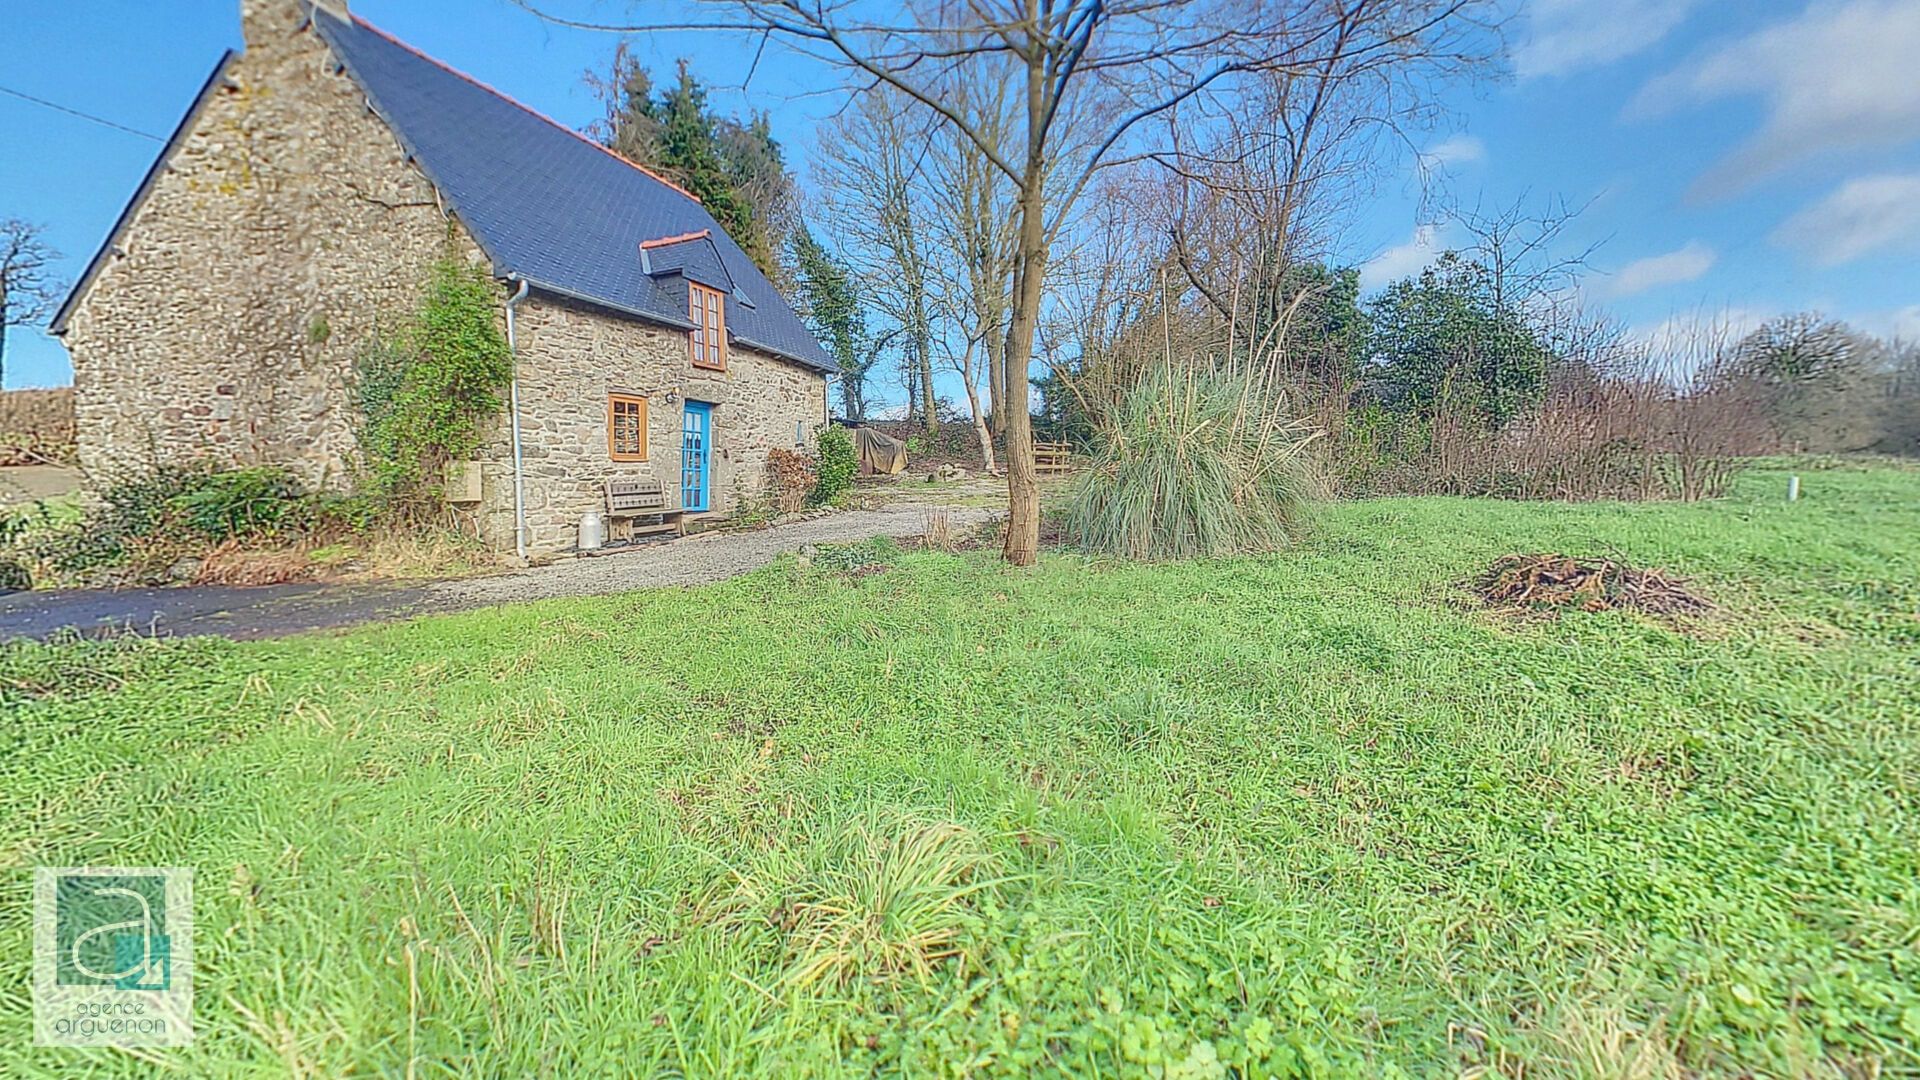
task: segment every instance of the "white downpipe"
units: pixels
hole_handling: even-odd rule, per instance
[[[512,274],[508,280],[518,280],[518,289],[506,302],[506,328],[512,367],[512,376],[510,384],[510,404],[514,498],[516,556],[524,562],[527,556],[527,535],[525,507],[523,457],[519,397],[517,341],[515,327],[515,313],[517,305],[528,295],[529,282]]]

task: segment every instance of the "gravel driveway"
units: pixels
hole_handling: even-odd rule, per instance
[[[417,585],[321,584],[303,583],[252,588],[208,587],[24,592],[0,596],[0,638],[44,638],[65,628],[89,631],[108,629],[160,635],[216,634],[241,639],[265,638],[433,613],[556,597],[598,595],[719,581],[758,569],[783,554],[816,544],[856,541],[882,535],[904,538],[923,534],[929,509],[944,509],[954,530],[985,522],[997,511],[977,506],[939,506],[918,502],[896,502],[880,509],[843,512],[750,533],[707,533],[589,558],[567,559],[548,566],[484,577]]]
[[[896,503],[879,509],[843,512],[751,533],[708,533],[592,558],[575,559],[540,568],[486,577],[437,583],[426,588],[429,596],[452,607],[465,608],[554,597],[607,594],[657,587],[699,584],[727,579],[762,567],[781,555],[814,544],[855,541],[883,535],[899,538],[923,535],[929,510],[937,507],[916,503]],[[943,506],[953,529],[980,524],[997,512],[979,507]]]

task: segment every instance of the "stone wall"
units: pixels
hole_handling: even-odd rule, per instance
[[[433,189],[304,20],[296,0],[243,0],[247,52],[235,61],[68,323],[80,461],[96,481],[164,461],[211,457],[226,464],[285,463],[309,483],[342,486],[352,478],[359,412],[351,391],[355,357],[378,333],[399,327],[416,312],[432,263],[448,250],[484,261],[467,232],[443,213]],[[685,333],[535,293],[519,309],[517,329],[530,552],[553,552],[574,546],[580,516],[603,505],[607,476],[656,478],[678,505],[681,401],[713,402],[712,510],[723,512],[765,485],[768,448],[812,443],[825,414],[825,379],[818,374],[736,345],[725,373],[695,370],[688,359]],[[481,450],[482,502],[465,513],[491,547],[515,549],[510,417],[501,414]],[[649,398],[649,461],[613,463],[607,443],[607,395],[616,390]]]
[[[689,362],[686,332],[631,320],[594,307],[534,293],[520,307],[516,318],[529,551],[553,552],[574,546],[581,515],[604,507],[603,483],[610,477],[657,480],[679,506],[681,428],[686,400],[712,403],[711,512],[729,512],[767,486],[766,455],[774,447],[812,446],[825,417],[825,380],[820,374],[734,344],[725,373],[698,369]],[[513,502],[510,426],[504,416],[482,450],[482,534],[496,547],[512,546]],[[608,441],[608,395],[633,394],[648,400],[648,461],[612,461]]]
[[[96,479],[170,459],[206,457],[237,464],[271,461],[287,464],[310,483],[344,484],[355,447],[355,412],[349,388],[354,356],[377,328],[394,326],[416,307],[431,264],[452,243],[471,258],[478,249],[441,211],[432,187],[405,159],[396,139],[310,28],[295,0],[245,0],[242,15],[247,47],[215,89],[70,320],[65,339],[73,359],[80,462]]]

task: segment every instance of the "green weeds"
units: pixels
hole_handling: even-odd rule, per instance
[[[1305,546],[1282,555],[1136,566],[1052,555],[1028,573],[979,555],[892,551],[865,580],[779,568],[717,586],[510,607],[281,643],[14,647],[1,656],[0,1046],[16,1075],[148,1074],[149,1061],[27,1048],[27,866],[102,863],[196,867],[196,1044],[160,1057],[183,1074],[388,1074],[1551,1076],[1898,1075],[1920,1069],[1920,618],[1920,471],[1836,469],[1805,474],[1802,502],[1784,503],[1782,474],[1756,470],[1718,504],[1531,504],[1426,497],[1331,505]],[[1457,583],[1516,549],[1620,559],[1695,579],[1719,607],[1683,630],[1624,612],[1568,611],[1552,622],[1514,622],[1474,609]]]

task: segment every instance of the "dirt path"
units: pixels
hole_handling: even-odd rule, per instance
[[[854,541],[876,536],[911,537],[924,533],[929,504],[899,500],[880,509],[847,512],[743,534],[708,533],[598,557],[565,560],[554,565],[479,578],[411,586],[294,584],[253,588],[213,587],[46,591],[0,595],[0,638],[44,638],[63,629],[169,635],[215,634],[239,639],[266,638],[412,616],[556,597],[598,595],[719,581],[746,573],[808,545]],[[984,522],[995,512],[982,506],[942,506],[955,529]]]

